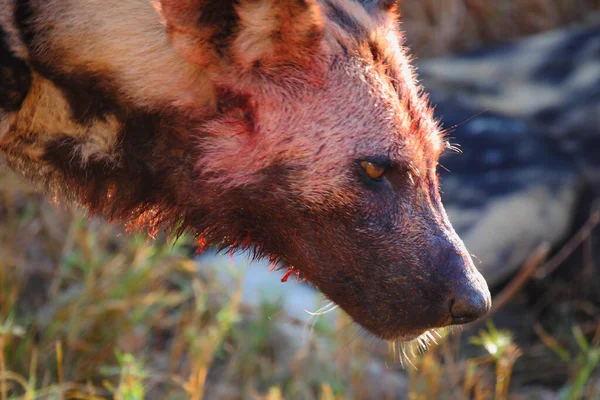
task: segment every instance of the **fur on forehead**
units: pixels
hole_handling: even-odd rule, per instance
[[[348,40],[361,41],[383,27],[395,27],[397,14],[386,7],[373,8],[353,0],[157,0],[152,0],[155,8],[160,14],[169,34],[169,38],[175,50],[188,60],[212,71],[215,79],[235,76],[239,79],[240,73],[252,73],[258,70],[268,70],[283,65],[315,68],[315,61],[326,56],[333,50],[324,44],[332,40],[323,40],[325,35],[333,35],[339,43]]]
[[[344,203],[353,200],[345,189],[348,176],[339,173],[342,167],[363,152],[404,154],[419,169],[429,168],[438,157],[440,145],[439,129],[426,99],[415,82],[410,60],[402,46],[394,15],[377,19],[356,1],[325,0],[319,9],[311,9],[322,21],[322,45],[310,55],[313,59],[312,68],[296,67],[291,61],[277,67],[270,78],[269,70],[251,71],[241,75],[233,73],[221,82],[230,92],[247,94],[234,98],[225,96],[226,109],[203,125],[199,146],[203,156],[197,161],[197,171],[204,178],[226,189],[260,184],[274,167],[284,171],[289,184],[297,196],[315,204],[322,204],[326,199]],[[243,20],[245,13],[271,13],[284,2],[264,0],[250,3],[241,1],[235,8]],[[354,66],[357,81],[368,79],[360,87],[348,88],[347,70],[337,76],[330,70],[337,57]],[[249,45],[234,45],[243,35],[233,36],[234,56],[243,48],[253,48],[267,28],[251,25],[251,31],[243,38]],[[338,99],[325,97],[345,96],[339,103],[339,111],[354,107],[355,113],[338,114],[330,104]],[[282,120],[293,115],[301,121],[312,121],[309,126],[297,126]],[[259,80],[261,85],[254,85],[252,80]],[[234,63],[244,57],[233,57]],[[304,104],[313,103],[312,109]],[[251,38],[253,32],[260,35]]]
[[[155,7],[162,16],[174,48],[185,58],[191,62],[211,69],[216,76],[224,71],[233,70],[237,73],[250,71],[260,66],[269,66],[292,62],[299,64],[306,64],[313,60],[314,54],[319,52],[323,31],[323,19],[317,0],[292,0],[288,1],[266,0],[154,0]]]
[[[369,73],[393,99],[389,100],[398,103],[396,107],[397,129],[393,133],[397,138],[394,152],[398,153],[412,149],[421,164],[429,160],[437,161],[444,149],[445,140],[438,121],[433,117],[433,109],[430,105],[429,98],[418,83],[415,70],[412,64],[413,60],[404,46],[404,34],[399,28],[397,1],[374,0],[367,1],[325,0],[325,14],[330,17],[326,38],[331,42],[328,48],[343,52],[362,61]],[[332,9],[337,10],[332,17]]]

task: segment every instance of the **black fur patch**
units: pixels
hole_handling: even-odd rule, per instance
[[[0,28],[0,109],[7,111],[18,111],[29,91],[31,84],[31,72],[25,61],[18,58],[12,53],[7,42],[7,34]]]
[[[369,48],[374,61],[376,62],[380,62],[384,59],[382,51],[379,48],[376,42],[372,40],[369,40]]]
[[[361,38],[367,35],[366,29],[351,15],[342,9],[341,9],[335,4],[329,1],[326,1],[331,10],[327,13],[328,18],[351,34],[356,37]]]
[[[93,158],[84,163],[77,147],[82,144],[72,137],[64,136],[56,139],[46,146],[44,160],[52,166],[55,175],[50,177],[51,185],[58,184],[58,191],[74,199],[92,212],[99,213],[111,219],[123,220],[136,225],[148,223],[148,217],[154,222],[160,221],[171,227],[175,225],[181,217],[186,204],[190,203],[199,193],[193,185],[193,161],[197,156],[193,147],[178,134],[183,128],[179,125],[182,116],[150,114],[139,112],[131,112],[124,121],[115,150],[110,151],[115,161]]]
[[[99,119],[105,119],[108,114],[118,114],[120,106],[116,100],[116,91],[111,88],[109,82],[111,81],[108,73],[103,76],[86,72],[82,70],[80,72],[67,74],[61,71],[59,65],[46,65],[39,60],[36,45],[43,37],[52,33],[36,29],[35,20],[36,9],[30,0],[16,0],[14,17],[20,32],[22,40],[30,52],[30,63],[32,68],[43,77],[53,82],[63,93],[71,109],[73,119],[79,123],[85,125]]]
[[[78,201],[88,207],[93,211],[101,211],[111,216],[122,213],[120,209],[133,210],[139,202],[147,197],[147,193],[139,188],[146,186],[150,178],[147,170],[141,165],[129,157],[124,157],[117,165],[101,160],[90,160],[84,164],[79,155],[77,148],[80,144],[76,139],[68,136],[63,136],[52,141],[46,145],[44,160],[50,163],[60,174],[61,185],[69,189],[68,195],[76,197]],[[108,199],[109,194],[113,194],[113,198]]]
[[[161,193],[162,185],[153,169],[158,164],[153,162],[152,155],[156,137],[155,123],[151,117],[141,116],[128,119],[120,135],[119,145],[114,151],[114,162],[93,158],[84,163],[78,152],[78,148],[81,144],[74,137],[64,136],[56,139],[46,145],[44,160],[54,166],[62,174],[59,178],[78,200],[93,211],[101,211],[111,217],[117,217],[155,204],[159,193],[161,197],[166,193]]]
[[[379,8],[384,10],[388,10],[392,8],[397,2],[399,0],[359,0],[359,1],[363,6],[369,10],[376,9],[374,8]]]
[[[216,1],[208,1],[202,6],[202,11],[198,20],[199,26],[216,26],[218,29],[211,39],[215,45],[217,50],[222,54],[228,45],[228,40],[234,33],[238,24],[239,18],[234,8],[238,4],[238,0],[218,0]]]
[[[62,92],[69,105],[73,119],[83,125],[89,124],[96,120],[105,120],[108,115],[114,115],[121,116],[123,106],[119,104],[116,98],[116,90],[112,89],[109,84],[110,80],[108,76],[98,76],[97,74],[87,73],[83,71],[66,75],[50,66],[45,65],[38,62],[32,62],[33,67],[40,75],[54,83]]]
[[[16,0],[15,4],[14,17],[16,23],[19,29],[22,41],[24,42],[27,47],[30,47],[35,37],[35,33],[33,28],[31,25],[31,21],[35,14],[35,12],[30,0]]]

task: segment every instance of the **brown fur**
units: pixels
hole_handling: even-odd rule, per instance
[[[11,166],[45,185],[51,193],[77,201],[92,211],[135,225],[178,227],[195,232],[208,245],[237,248],[252,246],[258,256],[266,255],[300,272],[371,332],[385,338],[409,339],[431,328],[476,318],[489,308],[489,291],[448,221],[438,196],[437,160],[446,145],[425,96],[421,94],[398,32],[395,7],[388,1],[319,0],[59,0],[0,0],[0,8],[13,10],[13,18],[0,13],[4,51],[13,55],[12,74],[31,84],[18,91],[9,107],[0,110],[0,149]],[[387,170],[384,181],[371,181],[360,168],[361,159],[386,164]]]

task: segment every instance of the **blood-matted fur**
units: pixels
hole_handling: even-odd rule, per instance
[[[134,225],[150,224],[192,230],[210,245],[241,247],[252,245],[258,255],[266,255],[302,273],[367,329],[384,338],[410,339],[428,329],[451,323],[450,308],[467,289],[482,311],[490,306],[487,288],[448,221],[439,199],[436,166],[446,143],[415,78],[397,26],[397,10],[393,1],[305,0],[0,0],[0,149],[9,165],[44,186],[52,194],[77,202],[92,211]],[[384,163],[387,171],[383,182],[369,181],[359,165],[364,160]]]

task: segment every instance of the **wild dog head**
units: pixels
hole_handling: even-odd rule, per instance
[[[203,150],[195,165],[199,179],[217,189],[214,206],[224,227],[216,237],[231,237],[233,244],[253,243],[263,253],[294,268],[352,316],[355,321],[373,333],[385,339],[411,339],[431,328],[468,322],[484,315],[490,307],[490,296],[485,281],[474,266],[465,247],[453,229],[441,203],[436,170],[440,155],[448,145],[433,117],[427,98],[421,93],[404,49],[396,18],[396,5],[391,1],[314,0],[164,1],[160,3],[173,47],[190,62],[202,64],[210,70],[214,84],[237,105],[205,123],[197,145]],[[206,232],[212,237],[215,221]]]

